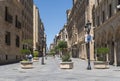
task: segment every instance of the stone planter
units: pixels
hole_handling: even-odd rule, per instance
[[[94,68],[97,69],[108,69],[109,67],[109,62],[105,61],[95,61],[94,64]]]
[[[60,64],[60,68],[63,69],[72,69],[73,67],[73,62],[61,62]]]
[[[21,63],[21,68],[24,69],[32,69],[33,67],[33,62],[27,61],[23,61],[19,62]]]
[[[34,57],[33,60],[33,62],[38,62],[39,61],[39,57]]]

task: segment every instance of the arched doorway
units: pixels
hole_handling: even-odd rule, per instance
[[[112,65],[114,64],[114,45],[115,47],[114,42],[113,40],[110,45],[111,49],[110,47],[110,57],[109,62],[110,60],[109,64]]]

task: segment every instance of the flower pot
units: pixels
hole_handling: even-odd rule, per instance
[[[39,61],[39,57],[34,57],[33,60],[34,62],[38,62]]]
[[[72,69],[73,67],[73,62],[61,62],[60,64],[60,68],[63,69]]]
[[[109,62],[105,61],[95,61],[94,64],[94,68],[97,69],[108,69],[109,67]]]
[[[23,61],[19,62],[21,63],[21,68],[24,69],[32,69],[33,67],[33,62],[29,61]]]

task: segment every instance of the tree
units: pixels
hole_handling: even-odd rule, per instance
[[[58,45],[58,49],[59,47],[62,51],[64,48],[67,48],[67,42],[65,41],[59,41]]]
[[[53,56],[55,55],[55,50],[53,49],[50,50],[50,55],[54,55]]]
[[[105,61],[106,60],[105,57],[106,59],[106,54],[109,53],[109,48],[103,47],[97,49],[98,60]]]
[[[23,49],[22,48],[21,53],[26,55],[31,53],[31,51],[27,49]]]
[[[38,51],[34,51],[33,54],[34,57],[38,57],[39,56],[39,52]]]
[[[59,41],[58,46],[58,50],[59,48],[63,55],[63,52],[67,51],[67,46],[68,48],[67,43],[66,41]]]
[[[70,54],[68,52],[67,47],[68,49],[67,42],[65,41],[59,41],[57,48],[58,46],[58,50],[59,48],[62,53],[61,58],[62,56],[62,61],[64,62],[68,61],[66,62],[71,61],[70,56]]]
[[[27,57],[26,56],[32,52],[28,49],[23,49],[20,51],[23,55],[23,59],[26,60],[27,60]]]

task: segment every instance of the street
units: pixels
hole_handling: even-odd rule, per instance
[[[47,60],[45,60],[45,65],[41,65],[41,57],[39,62],[34,62],[34,68],[32,69],[21,69],[20,64],[20,63],[6,65],[0,66],[0,70],[1,74],[0,77],[0,81],[120,81],[120,67],[110,66],[110,69],[94,69],[92,64],[92,70],[86,70],[87,66],[87,61],[82,60],[78,59],[72,59],[72,60],[74,63],[74,68],[72,69],[66,70],[68,69],[60,69],[59,67],[59,63],[61,62],[60,58],[56,57],[55,59],[52,57],[47,57]]]

